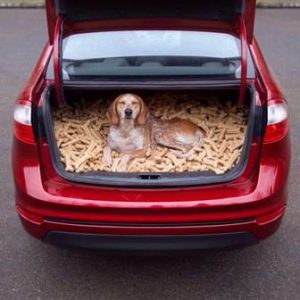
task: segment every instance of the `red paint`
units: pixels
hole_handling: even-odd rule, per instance
[[[227,183],[185,188],[166,188],[162,189],[148,188],[116,188],[74,183],[66,181],[55,172],[51,162],[48,143],[42,139],[33,144],[23,142],[14,136],[12,152],[13,171],[16,190],[16,205],[23,224],[27,231],[41,240],[49,230],[57,230],[92,233],[157,234],[188,234],[247,231],[253,232],[259,240],[264,238],[276,231],[283,215],[287,197],[287,183],[290,161],[290,139],[287,131],[282,138],[272,143],[261,143],[261,140],[253,140],[247,165],[239,178]],[[159,20],[123,20],[115,21],[88,22],[80,24],[65,24],[66,34],[87,30],[110,30],[136,28],[187,28],[195,30],[204,30],[233,31],[233,24],[185,20],[175,21],[166,24]],[[249,46],[257,71],[255,82],[257,104],[261,105],[283,97],[280,90],[272,77],[257,43],[252,34],[254,10],[249,11],[255,1],[248,0],[244,18]],[[50,40],[46,45],[29,80],[18,99],[32,101],[38,105],[42,104],[42,94],[47,84],[45,77],[45,70],[53,49],[58,52],[57,40],[53,40],[55,28],[52,1],[47,1]],[[99,222],[102,224],[82,225],[75,221]],[[58,61],[55,61],[56,77],[59,76],[57,71]],[[208,222],[223,222],[214,226]],[[58,222],[53,219],[62,219],[66,221]],[[242,36],[246,36],[242,25]],[[128,226],[117,224],[127,222]],[[235,31],[238,36],[240,28]],[[176,222],[176,226],[169,225]],[[143,226],[134,226],[139,223]],[[154,222],[157,226],[151,226]]]
[[[64,101],[63,98],[62,83],[62,79],[61,58],[61,46],[63,30],[64,18],[60,15],[57,19],[55,27],[54,37],[53,48],[53,62],[54,78],[54,82],[56,94],[56,99],[58,106],[62,106]]]
[[[240,28],[241,52],[241,79],[240,88],[239,103],[241,106],[244,102],[245,95],[246,91],[247,77],[247,33],[246,29],[245,22],[242,16],[240,14],[239,18]]]

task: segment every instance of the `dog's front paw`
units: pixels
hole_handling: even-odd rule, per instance
[[[106,166],[111,166],[112,164],[112,160],[111,155],[105,155],[104,153],[102,161]]]
[[[116,170],[118,172],[125,172],[127,168],[127,163],[121,161],[117,167]]]
[[[125,172],[127,169],[128,164],[129,160],[129,157],[127,156],[123,156],[120,160],[120,161],[117,167],[117,171],[120,172]]]
[[[111,166],[112,164],[112,156],[111,149],[108,145],[104,147],[102,161],[106,166]]]

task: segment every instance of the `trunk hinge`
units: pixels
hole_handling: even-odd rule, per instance
[[[241,71],[240,90],[239,101],[239,105],[241,105],[244,103],[246,91],[247,79],[247,52],[248,54],[247,47],[247,33],[244,19],[242,15],[239,15],[239,29],[241,45]]]
[[[59,15],[56,22],[54,34],[53,49],[53,58],[54,78],[54,82],[56,98],[57,105],[60,107],[64,105],[65,104],[63,88],[63,83],[62,62],[62,41],[63,33],[64,17],[60,15]]]

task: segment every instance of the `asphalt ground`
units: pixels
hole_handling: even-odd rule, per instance
[[[0,299],[106,299],[265,299],[300,299],[300,201],[299,196],[300,128],[299,124],[300,110],[300,10],[261,10],[257,11],[256,35],[275,76],[281,84],[290,105],[293,154],[289,187],[289,204],[281,227],[275,235],[257,245],[241,249],[204,251],[197,256],[169,257],[103,257],[96,251],[72,249],[61,249],[46,245],[30,237],[23,231],[14,208],[14,190],[10,168],[11,127],[14,102],[30,72],[47,37],[44,10],[0,10],[0,210]]]

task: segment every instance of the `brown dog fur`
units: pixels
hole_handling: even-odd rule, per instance
[[[103,156],[103,162],[108,165],[112,164],[111,150],[115,150],[121,153],[121,157],[120,162],[115,171],[126,171],[127,165],[130,160],[135,157],[140,157],[144,156],[149,148],[153,148],[157,145],[161,145],[170,149],[179,157],[183,158],[193,154],[194,150],[202,141],[202,131],[193,123],[187,120],[176,119],[168,120],[162,120],[150,116],[149,111],[143,100],[138,95],[132,94],[122,94],[116,98],[110,106],[107,112],[107,116],[111,125],[106,146],[105,145]]]

